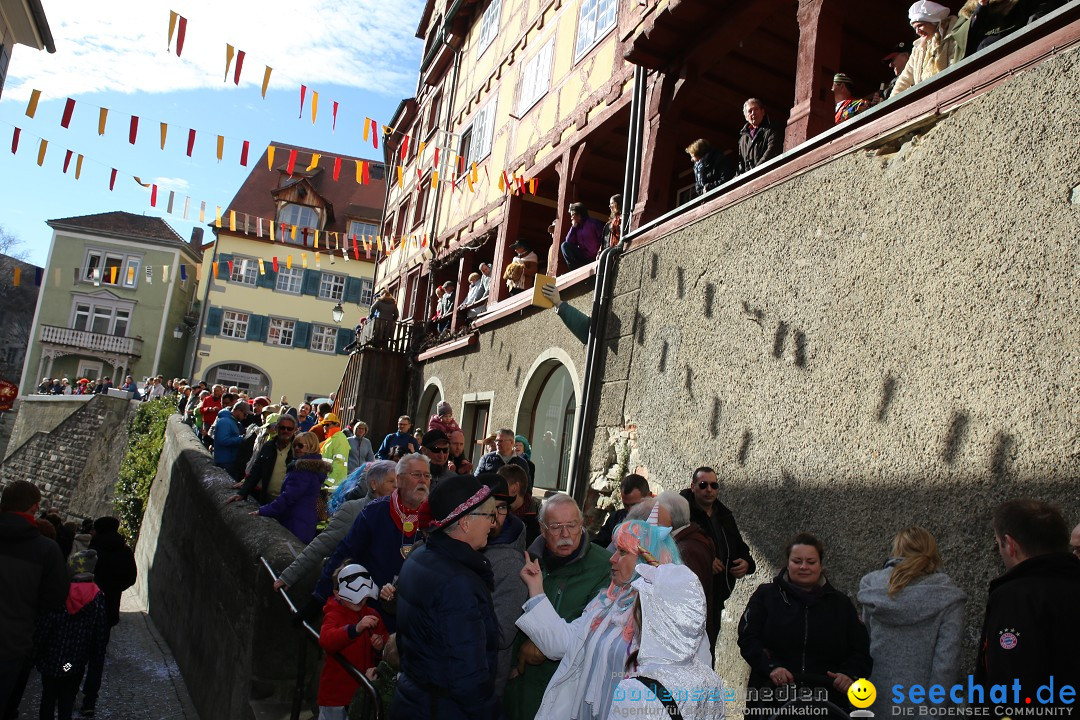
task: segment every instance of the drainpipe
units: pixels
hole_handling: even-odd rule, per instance
[[[602,359],[615,280],[615,266],[629,243],[624,242],[619,245],[603,250],[599,256],[593,302],[589,340],[587,344],[582,398],[575,426],[573,447],[575,451],[569,479],[570,493],[582,508],[587,494],[591,452],[595,429],[596,411],[599,404],[603,366]],[[642,145],[646,89],[645,85],[646,71],[638,66],[635,70],[634,93],[632,99],[630,124],[628,136],[627,162],[624,176],[622,218],[624,237],[628,227],[630,210],[633,206],[641,174]]]

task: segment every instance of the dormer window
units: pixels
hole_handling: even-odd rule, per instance
[[[295,225],[301,228],[305,227],[319,229],[319,215],[315,208],[307,206],[290,203],[283,206],[278,213],[278,222],[290,225]]]

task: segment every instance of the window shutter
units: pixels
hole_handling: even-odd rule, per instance
[[[293,343],[293,347],[304,349],[308,348],[309,344],[311,328],[311,324],[306,322],[297,321],[294,327]]]
[[[344,348],[348,345],[352,343],[355,337],[355,333],[353,329],[339,328],[337,332],[336,353],[339,354],[345,354]]]
[[[228,263],[234,261],[234,255],[225,253],[219,253],[216,261],[218,264],[218,275],[219,279],[228,279],[229,273]]]
[[[264,260],[264,274],[260,275],[256,274],[256,286],[264,288],[274,289],[276,285],[277,272],[273,270],[271,261]]]
[[[268,330],[268,319],[266,316],[254,315],[250,315],[249,319],[247,335],[247,340],[257,342],[265,342]]]
[[[359,304],[361,295],[361,290],[363,286],[363,282],[360,278],[352,277],[346,277],[343,299],[345,303]]]
[[[210,306],[207,315],[207,319],[205,333],[210,336],[214,336],[219,335],[222,326],[224,309]]]
[[[322,272],[317,270],[305,269],[303,273],[302,294],[305,295],[318,296],[320,287]]]

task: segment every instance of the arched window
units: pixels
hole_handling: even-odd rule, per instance
[[[442,394],[437,384],[431,383],[425,388],[418,406],[418,411],[417,416],[413,418],[416,426],[426,429],[428,421],[435,413],[437,406],[442,400]]]
[[[534,487],[549,490],[567,490],[573,429],[577,406],[573,380],[567,368],[556,360],[550,360],[541,365],[528,384],[518,418],[518,430],[529,438],[532,449],[532,460],[536,466]]]

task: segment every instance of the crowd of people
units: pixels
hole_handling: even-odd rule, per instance
[[[179,378],[167,379],[162,375],[145,377],[141,387],[131,375],[127,375],[121,384],[115,386],[111,377],[103,376],[95,379],[79,378],[73,383],[67,378],[43,378],[36,389],[36,394],[49,395],[79,395],[108,394],[109,390],[114,389],[131,393],[134,399],[146,401],[178,393],[187,385],[186,381]]]
[[[30,481],[18,480],[4,486],[0,502],[0,613],[0,709],[5,720],[18,717],[24,691],[35,669],[40,675],[41,695],[38,717],[44,720],[72,718],[81,685],[80,717],[95,717],[111,631],[120,621],[121,594],[138,579],[134,554],[119,531],[121,522],[113,516],[64,521],[56,507],[41,511],[41,491]]]

